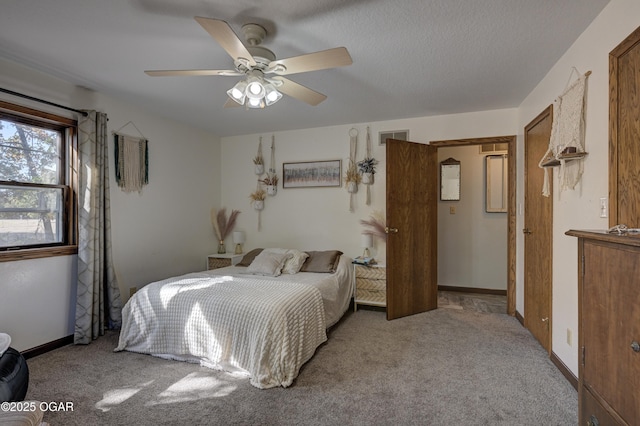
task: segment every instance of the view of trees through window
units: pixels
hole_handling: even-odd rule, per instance
[[[0,248],[8,248],[56,243],[63,241],[64,186],[62,181],[61,168],[64,164],[62,157],[62,131],[38,126],[3,118],[0,122]]]

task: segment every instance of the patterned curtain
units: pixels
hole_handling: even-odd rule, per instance
[[[74,344],[88,344],[93,340],[104,334],[105,328],[113,329],[121,327],[121,303],[119,287],[114,273],[111,250],[110,195],[108,161],[107,115],[94,111],[86,111],[89,115],[80,119],[78,137],[79,162],[78,183],[78,273]]]

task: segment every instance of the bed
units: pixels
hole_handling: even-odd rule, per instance
[[[148,284],[132,296],[123,308],[123,323],[116,352],[125,350],[180,361],[194,362],[207,367],[248,376],[252,385],[259,388],[286,387],[292,384],[302,365],[312,357],[317,347],[327,340],[327,329],[336,324],[348,308],[353,292],[351,260],[338,251],[304,252],[296,258],[287,255],[288,249],[265,249],[252,259],[244,258],[240,265],[183,275]],[[263,270],[256,264],[266,256],[277,257],[278,252],[285,255],[280,271]],[[334,263],[327,262],[329,252],[335,255]]]

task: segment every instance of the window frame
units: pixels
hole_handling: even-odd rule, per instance
[[[77,120],[71,119],[46,112],[0,100],[0,118],[6,119],[24,124],[32,125],[62,132],[62,140],[60,146],[60,155],[61,159],[59,173],[60,185],[5,181],[0,181],[2,184],[28,187],[55,188],[63,187],[64,206],[63,231],[64,235],[61,242],[46,244],[39,246],[24,246],[4,248],[0,249],[0,262],[70,255],[77,254],[77,189],[78,177]]]

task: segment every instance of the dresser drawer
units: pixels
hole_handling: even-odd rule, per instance
[[[587,388],[583,386],[580,393],[581,406],[581,410],[579,418],[582,420],[578,423],[581,425],[588,425],[611,426],[626,425],[627,423],[618,422],[596,399]]]
[[[354,301],[354,310],[357,310],[358,305],[366,305],[386,307],[386,268],[382,266],[369,267],[361,265],[354,265],[355,286]]]
[[[356,265],[355,270],[356,278],[375,279],[382,280],[386,280],[386,267],[371,267]]]
[[[208,270],[215,269],[230,266],[232,265],[232,260],[229,258],[215,258],[209,257],[208,260]]]

